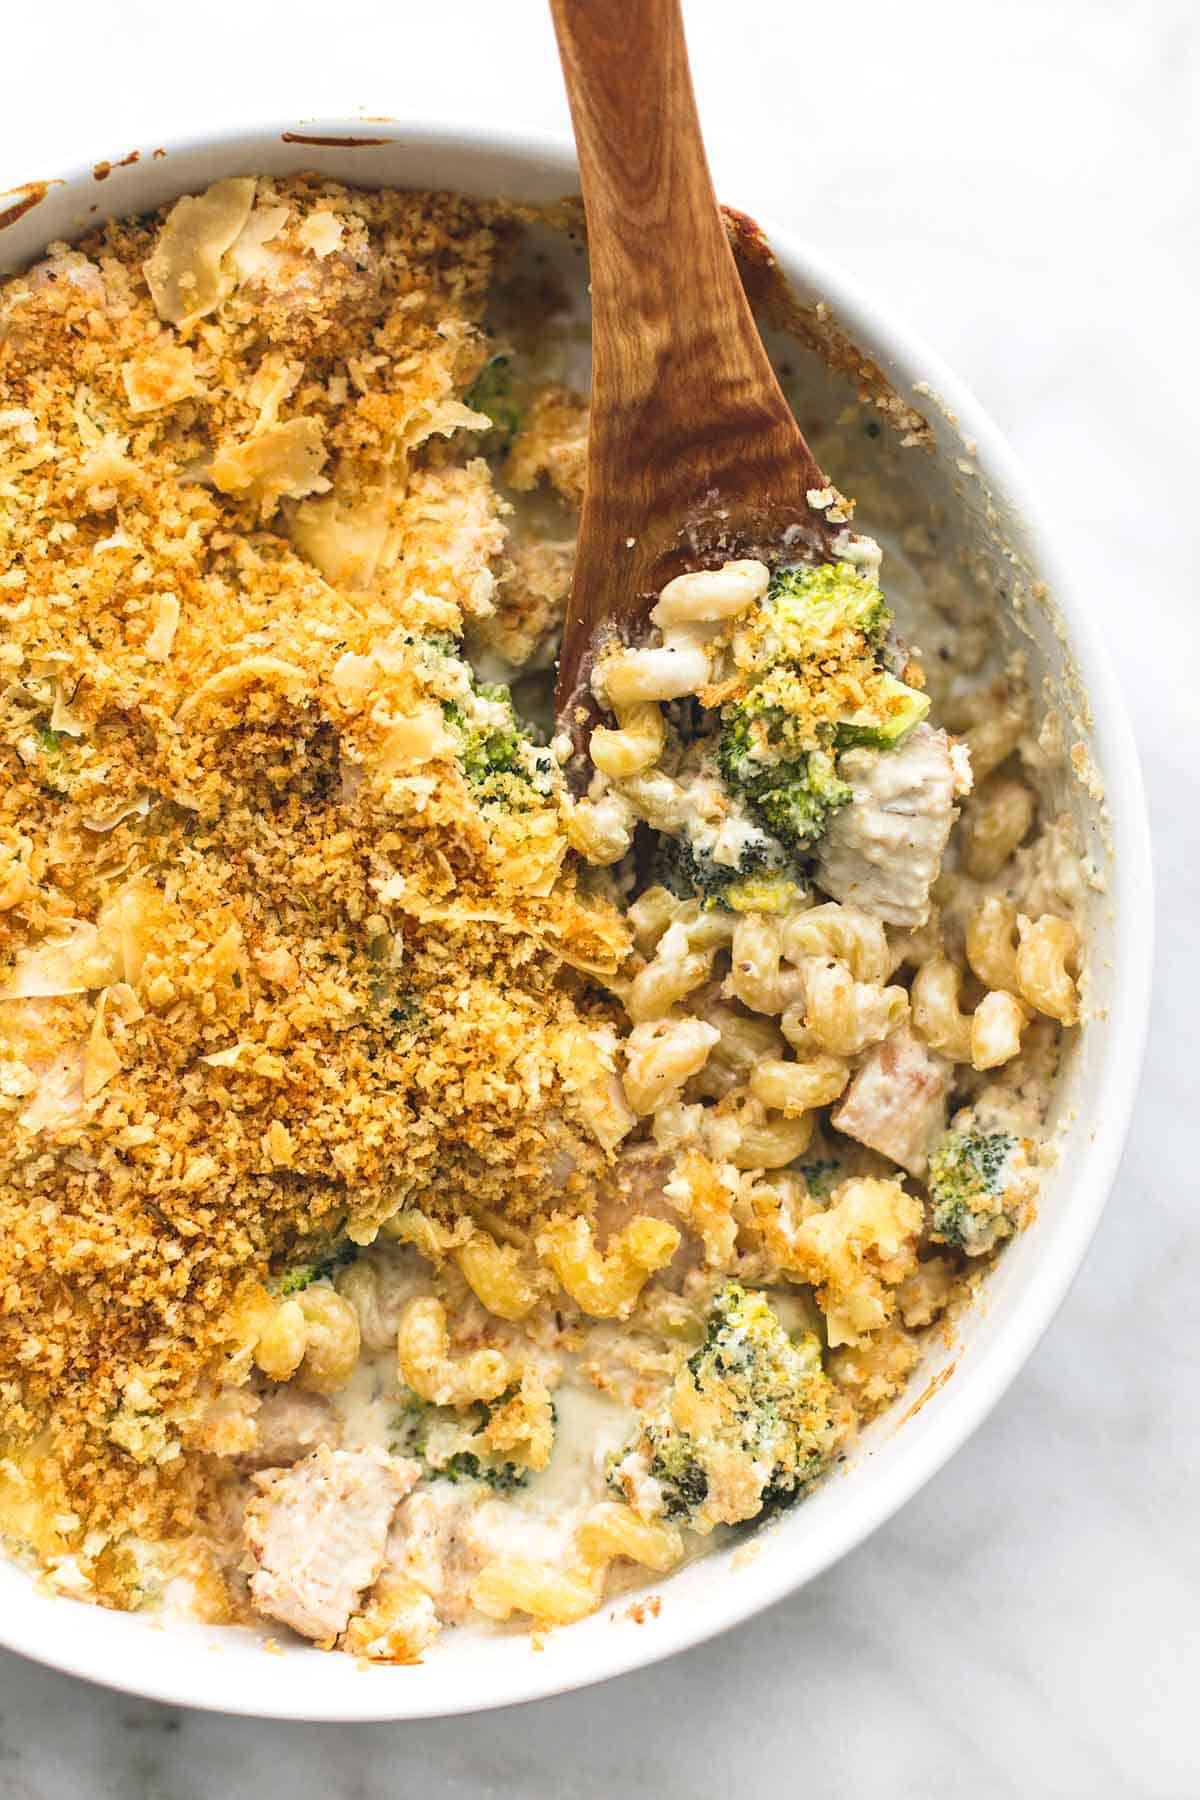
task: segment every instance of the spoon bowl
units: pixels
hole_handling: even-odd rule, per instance
[[[556,702],[559,725],[575,745],[578,776],[589,727],[599,715],[588,686],[595,653],[610,636],[631,641],[640,635],[659,591],[674,575],[749,555],[774,562],[781,549],[810,561],[836,560],[837,506],[767,358],[743,288],[709,174],[688,63],[679,0],[550,0],[577,143],[587,221],[592,293],[592,375],[587,474],[572,590],[561,644]]]

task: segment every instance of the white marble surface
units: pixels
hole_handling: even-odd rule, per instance
[[[1200,838],[1194,771],[1197,568],[1195,323],[1200,273],[1196,228],[1200,19],[1193,0],[846,0],[824,11],[787,0],[685,0],[717,183],[728,199],[799,228],[907,314],[969,381],[1051,492],[1123,674],[1145,761],[1158,854],[1160,959],[1149,1059],[1132,1140],[1108,1215],[1074,1292],[1022,1379],[966,1450],[889,1527],[809,1590],[720,1642],[609,1687],[509,1713],[408,1727],[292,1727],[184,1715],[112,1695],[0,1656],[0,1794],[7,1800],[199,1800],[253,1792],[261,1800],[411,1795],[599,1800],[632,1785],[657,1800],[793,1789],[820,1800],[1051,1800],[1195,1800],[1200,1788],[1195,1696],[1200,1675],[1196,1313],[1195,1020],[1200,1013],[1195,896]],[[425,114],[566,128],[550,32],[542,1],[214,0],[186,8],[153,0],[6,0],[0,162],[4,185],[75,156],[112,156],[174,130],[283,113]]]

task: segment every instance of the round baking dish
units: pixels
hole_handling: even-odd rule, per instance
[[[537,1654],[526,1637],[456,1631],[419,1667],[368,1667],[294,1643],[271,1655],[255,1633],[109,1612],[46,1594],[12,1564],[0,1564],[0,1643],[60,1669],[163,1701],[259,1716],[338,1721],[415,1718],[491,1708],[571,1689],[648,1664],[731,1627],[798,1588],[853,1548],[909,1498],[981,1423],[1035,1347],[1079,1267],[1112,1183],[1138,1080],[1149,999],[1152,904],[1149,847],[1136,748],[1094,621],[1059,557],[1053,529],[997,428],[943,362],[878,303],[787,232],[766,232],[792,294],[790,331],[769,340],[783,362],[806,366],[829,419],[866,397],[872,419],[903,419],[892,445],[920,418],[904,474],[950,524],[949,535],[1006,597],[1005,635],[1024,652],[1040,706],[1057,719],[1067,752],[1058,803],[1072,811],[1089,872],[1090,1019],[1060,1078],[1053,1116],[1061,1155],[1044,1188],[1038,1221],[1005,1249],[977,1306],[959,1322],[957,1341],[916,1373],[910,1392],[862,1435],[846,1465],[806,1500],[749,1539],[688,1566],[663,1586],[658,1616],[635,1621],[626,1598],[547,1638]],[[226,175],[312,171],[357,185],[447,188],[547,205],[577,190],[570,148],[514,132],[467,132],[413,123],[283,122],[160,147],[0,194],[0,269],[23,267],[53,239],[76,238],[104,217],[148,211]],[[856,471],[833,464],[832,475],[854,493]],[[763,276],[762,245],[745,221],[745,236]],[[583,258],[574,257],[575,279],[583,291]]]

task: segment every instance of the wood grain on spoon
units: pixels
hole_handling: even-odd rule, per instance
[[[582,750],[596,711],[588,686],[595,649],[614,633],[634,642],[663,583],[686,568],[711,567],[737,555],[778,556],[785,537],[794,554],[819,561],[832,559],[836,528],[805,497],[827,484],[778,386],[743,291],[711,182],[691,82],[678,0],[551,0],[578,150],[588,231],[592,298],[592,384],[587,476],[572,591],[563,633],[556,700],[559,724]]]

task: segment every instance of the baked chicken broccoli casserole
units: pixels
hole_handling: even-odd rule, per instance
[[[1056,1060],[1079,1015],[1080,934],[1065,831],[1038,796],[1042,748],[1018,668],[898,638],[873,541],[844,523],[837,563],[695,569],[663,588],[644,644],[609,644],[596,663],[591,785],[573,794],[549,706],[588,427],[554,274],[518,259],[527,221],[515,208],[437,193],[361,192],[305,177],[225,180],[154,217],[109,224],[0,287],[0,1521],[9,1550],[64,1596],[269,1626],[370,1660],[417,1661],[449,1627],[544,1628],[577,1620],[805,1494],[895,1395],[1009,1237],[1033,1216]],[[907,578],[936,585],[937,548],[907,543]]]

